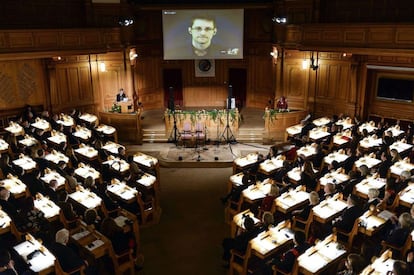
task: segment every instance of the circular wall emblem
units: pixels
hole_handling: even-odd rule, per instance
[[[208,60],[204,59],[199,61],[198,66],[200,70],[201,71],[206,72],[210,70],[212,66],[211,62]]]

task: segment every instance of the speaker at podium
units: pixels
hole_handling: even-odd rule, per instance
[[[234,97],[231,98],[228,98],[226,100],[226,108],[231,109],[235,109],[236,107],[236,101]],[[229,99],[230,99],[230,103],[229,100]]]
[[[117,106],[118,104],[121,108],[121,113],[129,113],[133,112],[133,104],[132,100],[128,99],[129,100],[125,100],[117,102]]]

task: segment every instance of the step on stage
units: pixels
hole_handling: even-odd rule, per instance
[[[243,143],[212,145],[199,146],[194,148],[179,146],[169,143],[145,143],[142,145],[127,145],[127,153],[132,154],[136,152],[141,152],[155,157],[159,160],[161,167],[175,167],[179,168],[186,167],[204,167],[208,168],[219,167],[231,167],[235,158],[249,154],[247,153],[259,152],[266,156],[271,145],[255,144],[241,144]]]

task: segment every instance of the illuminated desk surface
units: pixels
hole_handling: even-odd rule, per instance
[[[44,175],[40,178],[44,183],[48,184],[51,182],[49,181],[55,180],[57,181],[57,185],[59,189],[65,187],[66,180],[64,177],[54,170],[49,169],[51,168],[46,168],[44,171]]]
[[[347,160],[350,157],[342,150],[338,150],[340,151],[335,151],[331,153],[324,157],[324,159],[323,159],[325,163],[330,164],[335,160],[336,161],[339,163],[341,163]]]
[[[133,155],[133,161],[137,163],[145,166],[149,168],[156,166],[158,163],[158,159],[154,157],[150,156],[140,152],[137,153]]]
[[[354,127],[353,126],[356,124],[353,124],[352,119],[349,117],[346,118],[338,120],[335,124],[343,127],[341,128],[344,130]]]
[[[35,138],[32,136],[25,134],[23,139],[19,140],[18,142],[19,144],[27,147],[31,147],[37,145],[39,141]]]
[[[130,167],[129,163],[124,160],[113,156],[109,156],[107,161],[104,161],[103,164],[108,164],[110,168],[111,169],[116,172],[123,173],[129,171]]]
[[[235,237],[238,230],[240,228],[244,230],[245,229],[244,224],[244,218],[247,216],[251,217],[256,225],[257,224],[261,221],[259,219],[255,217],[253,213],[248,209],[246,210],[241,212],[233,216],[233,219],[231,225],[231,236],[234,237]]]
[[[28,234],[25,241],[15,246],[14,245],[14,250],[21,256],[30,267],[31,271],[41,274],[48,274],[54,271],[54,266],[55,258],[53,254],[46,248],[29,234]],[[35,251],[39,252],[34,254],[33,258],[29,259],[26,257],[31,253]]]
[[[119,151],[119,148],[124,148],[125,150],[125,146],[122,145],[111,141],[107,141],[104,146],[101,147],[101,149],[103,149],[113,155],[118,155]]]
[[[366,129],[368,133],[372,133],[374,131],[378,129],[375,125],[376,124],[372,121],[364,123],[358,127],[358,130],[361,134],[365,128]]]
[[[11,230],[10,225],[11,227],[11,219],[7,213],[0,209],[0,235],[10,231]]]
[[[25,155],[20,155],[19,158],[16,159],[12,161],[12,163],[20,167],[25,171],[30,171],[36,168],[37,167],[37,163],[30,157]]]
[[[365,149],[370,149],[372,148],[381,146],[383,142],[381,138],[374,135],[363,138],[359,143],[360,147],[364,148]]]
[[[322,241],[311,247],[307,250],[301,255],[297,258],[299,271],[305,274],[318,274],[322,271],[325,270],[333,264],[339,259],[346,254],[346,251],[341,244],[337,242],[335,235],[331,234]]]
[[[270,179],[266,179],[262,182],[259,181],[255,183],[257,184],[252,184],[242,191],[242,195],[244,200],[251,203],[264,198],[270,192],[273,181]]]
[[[51,221],[59,219],[60,207],[56,205],[53,201],[39,193],[37,195],[36,193],[36,198],[34,201],[34,206],[38,209],[44,214],[45,218]]]
[[[22,126],[15,122],[10,122],[8,127],[4,127],[6,128],[4,129],[15,136],[18,136],[26,134]]]
[[[116,179],[112,179],[111,184],[107,185],[107,190],[112,194],[117,197],[128,203],[135,201],[136,201],[136,197],[138,193],[139,192],[135,189],[129,186],[124,182]]]
[[[318,127],[324,126],[331,122],[330,118],[326,117],[322,117],[315,119],[312,121],[313,123],[314,124]]]
[[[390,168],[390,173],[393,175],[399,176],[401,175],[403,171],[410,171],[414,169],[414,164],[410,163],[408,158],[403,159],[393,164]]]
[[[377,159],[373,156],[365,156],[360,158],[354,163],[355,167],[359,168],[360,166],[365,165],[370,169],[378,165],[382,162],[381,160]]]
[[[299,186],[295,189],[289,190],[290,191],[284,193],[275,199],[275,200],[274,207],[275,205],[277,211],[284,213],[288,213],[305,205],[309,200],[309,193],[305,191],[305,186]]]
[[[1,138],[0,139],[0,153],[2,153],[7,152],[9,148],[9,144]]]
[[[335,171],[329,172],[320,178],[319,177],[319,182],[320,186],[324,187],[327,183],[340,184],[349,180],[350,178],[351,177],[347,174],[345,174],[342,168],[339,168]]]
[[[378,190],[382,189],[386,184],[386,179],[384,178],[379,178],[378,175],[373,175],[371,176],[366,178],[362,180],[362,181],[355,185],[354,190],[357,195],[364,199],[368,198],[368,193],[369,189],[374,188]]]
[[[74,234],[70,235],[70,240],[76,244],[77,246],[90,255],[92,255],[96,259],[100,258],[107,254],[110,243],[108,239],[104,235],[97,231],[87,226],[85,223],[81,222],[79,226],[75,229]]]
[[[51,126],[49,122],[45,120],[40,118],[36,118],[34,123],[31,124],[31,126],[37,129],[45,131],[51,130]]]
[[[263,259],[266,258],[275,253],[281,248],[290,243],[293,242],[294,232],[290,228],[290,221],[283,221],[266,231],[262,232],[256,237],[250,241],[252,249],[254,254]]]
[[[268,159],[260,163],[258,171],[264,174],[269,175],[281,168],[283,167],[283,162],[285,161],[285,157],[281,155],[271,159]]]
[[[80,177],[84,180],[88,177],[90,176],[95,180],[100,179],[100,172],[97,171],[97,170],[90,166],[83,163],[79,163],[78,168],[76,168],[74,172],[75,174],[76,175]]]
[[[94,193],[80,186],[77,186],[77,191],[74,192],[68,195],[72,200],[79,204],[84,208],[87,209],[92,208],[96,208],[100,206],[102,202],[102,199]]]
[[[27,187],[18,177],[11,174],[8,174],[6,178],[2,180],[0,180],[0,186],[2,186],[8,190],[9,190],[12,195],[16,198],[25,197],[26,195],[26,189]]]
[[[392,252],[391,250],[387,250],[382,253],[380,257],[376,259],[375,260],[372,264],[369,265],[359,274],[364,275],[386,275],[388,272],[393,270],[393,265],[395,261],[392,257]]]
[[[327,137],[331,135],[330,131],[329,133],[327,127],[323,126],[321,127],[314,128],[310,130],[308,135],[311,140],[319,140]]]
[[[98,151],[94,148],[88,145],[82,144],[78,147],[80,148],[75,149],[74,152],[90,160],[96,159],[98,156]]]
[[[412,208],[411,207],[414,202],[414,183],[409,183],[409,185],[401,191],[400,190],[399,197],[399,204],[404,206],[408,208]]]
[[[52,130],[51,135],[51,136],[47,138],[47,140],[57,145],[67,142],[67,137],[64,133],[56,131],[57,130]]]
[[[297,151],[297,155],[305,158],[309,158],[317,154],[317,148],[316,144],[312,143],[314,144],[310,144],[300,147]]]
[[[234,172],[246,169],[251,166],[255,164],[258,160],[258,153],[250,153],[245,156],[239,157],[235,159],[234,158],[233,165],[234,163],[233,172]]]
[[[52,150],[51,153],[47,154],[45,157],[45,159],[53,163],[57,164],[61,161],[62,161],[67,164],[68,162],[69,164],[69,159],[66,155],[61,152],[54,150]]]
[[[393,214],[391,212],[387,211],[382,211],[381,213],[377,213],[377,210],[372,211],[368,210],[361,216],[360,216],[359,220],[360,225],[358,231],[368,236],[372,236],[380,230],[384,226],[388,219],[385,217],[388,217]]]
[[[313,211],[314,217],[315,220],[321,223],[327,223],[334,219],[337,216],[347,207],[347,203],[341,199],[340,199],[338,194],[335,194],[333,197],[325,199],[317,205],[313,207]]]

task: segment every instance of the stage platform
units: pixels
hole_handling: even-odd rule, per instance
[[[161,167],[175,167],[180,168],[203,167],[207,168],[220,167],[231,167],[235,158],[246,155],[249,153],[258,152],[267,155],[270,145],[257,144],[253,143],[246,143],[224,144],[216,145],[212,144],[195,148],[188,148],[180,146],[177,146],[173,143],[145,143],[141,145],[127,145],[127,153],[132,154],[136,152],[141,152],[155,157],[159,160]]]

